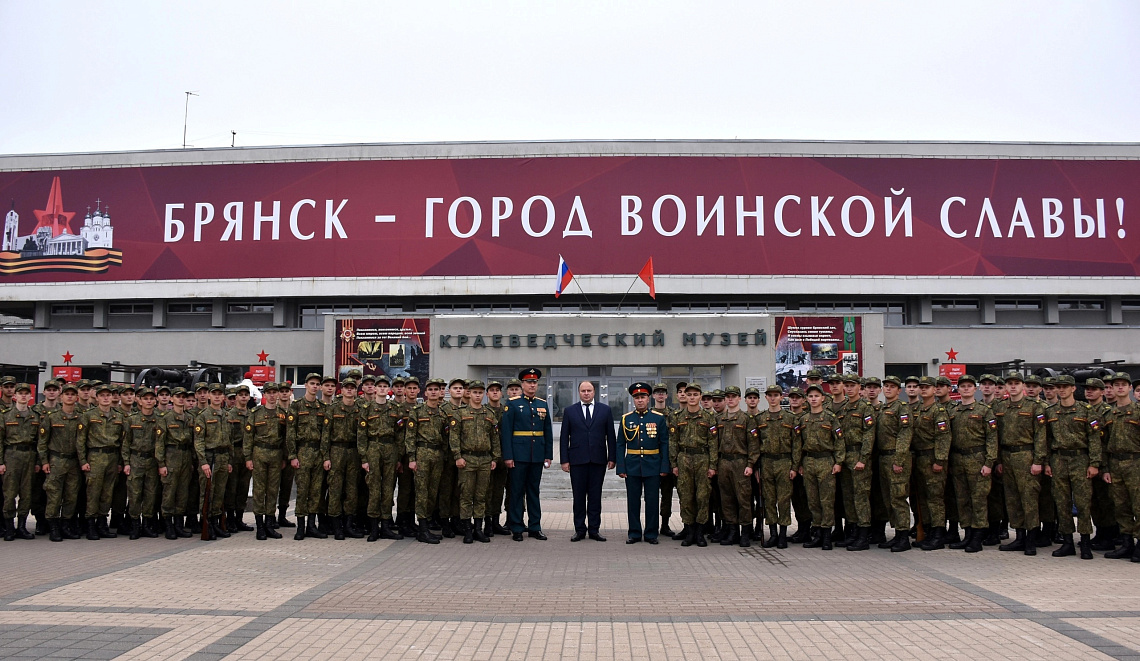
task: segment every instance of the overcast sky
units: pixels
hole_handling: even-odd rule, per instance
[[[1140,3],[1136,2],[707,2],[233,2],[0,2],[0,154],[179,148],[182,143],[186,90],[196,91],[189,105],[188,142],[195,147],[228,147],[234,130],[237,146],[392,141],[592,139],[792,139],[1046,141],[1140,141]]]

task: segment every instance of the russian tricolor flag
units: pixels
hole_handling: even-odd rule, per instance
[[[555,296],[557,299],[573,279],[573,275],[563,257],[559,254],[559,260],[558,269],[556,273],[556,285]]]

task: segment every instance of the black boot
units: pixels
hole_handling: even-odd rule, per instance
[[[117,535],[127,536],[131,534],[136,523],[135,519],[124,513],[120,515],[115,515],[111,517],[110,528],[117,530]]]
[[[492,526],[494,535],[509,535],[512,533],[507,528],[499,524],[497,516],[495,517]]]
[[[216,515],[211,517],[210,516],[209,524],[214,535],[219,538],[228,538],[232,535],[222,525],[222,515]]]
[[[275,522],[275,518],[272,513],[267,515],[262,515],[263,530],[266,536],[271,539],[282,539],[282,536],[275,525],[270,525]]]
[[[151,517],[146,517],[143,522],[143,536],[150,538],[156,538],[160,536],[158,529],[157,518]]]
[[[47,535],[50,531],[50,521],[42,514],[35,514],[36,518],[36,523],[34,531],[34,534],[39,535]]]
[[[1133,554],[1131,558],[1131,562],[1136,563],[1140,563],[1140,544],[1135,545]]]
[[[109,528],[107,522],[106,517],[98,517],[96,521],[97,525],[97,531],[100,537],[109,538],[116,538],[118,535]]]
[[[330,516],[333,523],[333,534],[335,540],[342,541],[345,539],[344,522],[343,516]]]
[[[994,546],[999,544],[1000,542],[999,534],[1000,522],[991,524],[988,528],[985,529],[984,536],[981,543],[985,546]]]
[[[378,519],[369,516],[369,533],[366,542],[374,542],[380,540],[380,525]]]
[[[31,540],[35,539],[35,535],[30,532],[27,528],[27,514],[18,516],[15,534],[17,539]]]
[[[355,515],[346,514],[344,517],[345,521],[344,526],[345,535],[349,538],[355,539],[359,539],[365,536],[363,531],[357,525]]]
[[[471,544],[474,540],[474,527],[470,521],[464,521],[459,524],[463,534],[463,538],[462,542],[465,544]]]
[[[317,515],[310,514],[308,517],[306,527],[306,536],[318,539],[327,539],[328,534],[320,530],[317,521]]]
[[[279,527],[286,528],[290,528],[295,527],[295,524],[286,518],[286,508],[279,508],[279,513],[276,522]]]
[[[1025,547],[1026,529],[1016,529],[1015,538],[1009,542],[999,546],[999,551],[1024,551]]]
[[[778,540],[776,545],[777,549],[786,549],[788,544],[787,531],[787,526],[779,525]]]
[[[1052,533],[1052,541],[1056,544],[1060,544],[1064,542],[1064,536],[1060,533],[1059,528],[1059,522],[1055,522],[1050,525],[1050,529]]]
[[[1119,527],[1113,523],[1113,525],[1104,527],[1104,531],[1098,528],[1096,536],[1091,540],[1091,549],[1095,551],[1112,551],[1115,547],[1115,540],[1119,534]]]
[[[1125,538],[1124,542],[1120,547],[1113,551],[1107,553],[1103,556],[1108,559],[1130,559],[1133,554],[1135,549],[1135,545],[1131,536],[1127,535]]]
[[[441,520],[440,529],[442,537],[450,539],[456,536],[455,528],[451,518],[445,518]]]
[[[949,545],[952,544],[959,543],[963,540],[959,533],[958,522],[956,521],[950,521],[947,526],[944,541],[950,549],[955,547]]]
[[[753,534],[753,526],[749,524],[743,526],[739,536],[738,542],[740,547],[750,547]]]
[[[684,524],[681,530],[675,533],[672,537],[675,540],[684,541],[688,539],[692,526],[688,524]]]
[[[940,550],[945,548],[945,528],[940,526],[934,528],[931,535],[921,544],[920,548],[925,551]]]
[[[87,517],[87,533],[86,538],[91,541],[97,541],[102,538],[100,537],[98,522],[96,517]]]
[[[1037,547],[1046,548],[1054,544],[1057,533],[1058,524],[1055,522],[1050,523],[1042,523],[1042,530],[1038,538]]]
[[[174,540],[178,539],[178,535],[176,531],[174,522],[177,517],[164,516],[163,519],[165,538],[169,540]]]
[[[813,528],[810,524],[810,522],[797,523],[797,531],[788,539],[792,543],[801,544],[810,540],[812,535]]]
[[[822,533],[820,528],[812,526],[809,539],[802,544],[803,548],[819,548],[822,544]],[[828,527],[829,538],[831,530]]]
[[[1032,531],[1027,531],[1025,538],[1025,547],[1024,554],[1028,556],[1035,556],[1037,552],[1036,549],[1038,541],[1032,533]]]
[[[705,535],[703,531],[704,526],[701,524],[694,524],[693,528],[694,538],[696,545],[702,548],[707,547],[707,543]]]
[[[660,536],[664,537],[667,536],[671,538],[675,535],[674,531],[670,528],[669,523],[669,519],[663,517],[659,531]]]
[[[692,525],[685,525],[681,532],[685,535],[681,543],[681,547],[687,547],[696,543],[696,526]]]
[[[398,530],[399,534],[406,538],[414,538],[417,534],[417,528],[415,524],[414,515],[408,515],[398,515],[396,523],[396,529]]]
[[[420,519],[418,532],[416,536],[416,540],[422,543],[433,544],[440,544],[440,539],[432,535],[431,535],[428,523]]]
[[[255,528],[251,527],[244,523],[245,510],[234,510],[231,515],[231,519],[227,522],[229,530],[236,532],[246,532],[255,530]]]
[[[135,521],[129,534],[129,540],[136,540],[140,538],[142,534],[142,526],[139,521]]]
[[[320,532],[326,535],[333,534],[335,529],[332,520],[334,518],[326,514],[318,514],[316,520],[317,522],[316,529]],[[310,522],[310,528],[313,528]]]
[[[904,552],[910,550],[912,547],[910,540],[910,535],[908,530],[896,529],[894,540],[890,548],[892,553],[899,552]]]
[[[870,546],[871,527],[859,527],[854,541],[846,546],[846,550],[851,551],[861,551],[868,550]]]
[[[964,549],[966,553],[974,553],[981,552],[984,548],[983,543],[984,529],[974,528],[969,530],[970,533],[967,537],[967,544]]]
[[[1051,553],[1052,557],[1063,557],[1076,555],[1076,550],[1072,534],[1065,536],[1065,537],[1060,547]]]
[[[197,514],[191,514],[186,517],[186,527],[191,534],[191,536],[199,534],[201,531],[202,522]]]
[[[888,522],[882,521],[877,521],[872,523],[871,529],[871,533],[868,540],[869,544],[875,544],[877,545],[886,543],[886,536],[885,529]],[[881,546],[878,548],[887,548]]]
[[[738,543],[739,537],[739,527],[731,524],[724,524],[722,527],[722,533],[719,538],[719,544],[727,546]]]
[[[492,519],[491,517],[485,517],[483,520],[483,533],[489,538],[494,536],[493,528]]]
[[[750,534],[750,540],[764,542],[762,518],[757,518],[754,525],[749,526]]]
[[[381,518],[379,528],[379,536],[381,539],[396,540],[398,541],[404,539],[404,536],[398,527],[394,526],[391,521]]]
[[[260,541],[263,541],[267,539],[267,534],[263,515],[257,514],[255,513],[254,517],[255,521],[255,538]]]
[[[297,523],[295,527],[297,528],[294,539],[299,541],[305,539],[306,535],[306,530],[305,519],[301,516],[297,516]]]
[[[963,550],[970,544],[975,528],[966,527],[965,530],[965,536],[959,541],[954,541],[947,545],[949,549],[956,550]]]
[[[212,526],[208,518],[204,518],[200,520],[201,532],[201,536],[198,537],[204,541],[210,541],[218,539]]]
[[[762,544],[762,548],[770,548],[775,547],[778,542],[778,537],[777,532],[778,526],[774,525],[768,525],[769,533],[768,538]]]
[[[48,519],[49,531],[49,540],[53,542],[63,542],[63,537],[61,531],[61,523],[60,519]]]
[[[833,550],[832,537],[832,529],[824,527],[822,532],[820,548],[825,551]]]
[[[13,519],[5,518],[4,521],[4,541],[14,541],[16,537],[15,532],[16,528]]]
[[[183,526],[184,517],[179,515],[172,517],[174,531],[179,538],[188,538],[192,537],[192,533]]]
[[[476,519],[474,522],[474,531],[473,535],[475,540],[481,543],[488,543],[491,541],[488,535],[485,534],[483,529],[484,523],[484,519]]]
[[[82,539],[79,528],[78,522],[73,519],[71,520],[65,520],[57,519],[63,539],[74,540]]]
[[[1084,560],[1093,559],[1093,555],[1091,545],[1090,535],[1081,533],[1079,545],[1080,553],[1080,558]]]

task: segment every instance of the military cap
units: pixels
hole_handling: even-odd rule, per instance
[[[675,387],[677,391],[684,391],[688,384],[684,381],[680,381],[676,383]]]
[[[17,381],[14,376],[6,375],[0,379],[0,385],[17,385]]]
[[[108,392],[114,392],[113,388],[106,384],[101,384],[96,387],[96,394],[99,394],[105,391]]]
[[[724,389],[724,396],[732,395],[739,396],[741,395],[740,387],[733,385]]]
[[[714,389],[709,395],[714,399],[722,399],[726,396],[724,390],[720,389]]]
[[[361,385],[366,382],[371,381],[374,383],[377,381],[376,376],[371,374],[367,375],[358,376]],[[385,377],[385,383],[389,382]]]
[[[782,389],[779,385],[775,384],[769,384],[765,390],[765,394],[772,393],[782,394],[783,393]]]
[[[825,394],[822,388],[819,384],[809,384],[806,389],[805,396],[814,390],[820,392],[821,394]]]
[[[305,382],[308,382],[309,380],[316,379],[319,381],[321,381],[323,377],[320,373],[312,372],[307,374],[305,378]]]
[[[197,382],[193,388],[193,392],[198,392],[196,391],[207,389],[209,388],[209,384],[205,382]]]
[[[294,385],[292,381],[288,380],[285,381],[280,383],[279,384],[279,388],[282,388],[291,389]]]
[[[448,381],[447,386],[449,387],[455,383],[459,383],[465,387],[466,387],[467,379],[458,377],[454,377]]]
[[[409,385],[414,384],[418,386],[421,384],[417,376],[409,376],[404,379],[405,385]]]
[[[425,388],[430,387],[434,385],[443,388],[447,388],[447,382],[440,378],[430,378],[425,383]]]
[[[713,391],[709,391],[707,392],[702,392],[702,393],[701,397],[702,401],[706,399],[711,400],[713,396]]]
[[[121,388],[119,384],[115,384],[111,383],[113,384],[108,384],[108,387],[113,394],[118,394],[121,392]]]
[[[1075,378],[1071,375],[1066,374],[1056,377],[1055,381],[1058,386],[1064,385],[1068,385],[1075,386],[1076,382]]]
[[[932,377],[928,376],[924,376],[920,378],[919,377],[918,382],[919,386],[936,386],[936,380]]]
[[[249,395],[251,391],[248,385],[244,384],[238,384],[234,389],[235,393],[239,393],[245,391]]]
[[[1004,377],[1006,382],[1011,381],[1016,381],[1024,383],[1025,379],[1021,373],[1014,371]]]
[[[486,389],[484,382],[478,379],[474,379],[467,382],[466,388],[470,389]]]
[[[654,384],[652,388],[653,392],[661,391],[668,392],[668,386],[664,383],[659,383]]]
[[[520,372],[518,378],[523,381],[528,380],[538,381],[542,375],[541,371],[535,368],[530,368]]]
[[[232,386],[228,386],[225,390],[227,397],[235,397],[237,393],[237,389]]]
[[[363,374],[362,370],[354,368],[348,371],[347,377],[355,379],[359,381],[362,378]]]
[[[823,377],[822,373],[819,369],[813,368],[807,371],[804,376],[805,379],[815,378],[822,379]]]
[[[1114,383],[1118,381],[1126,381],[1130,383],[1132,382],[1131,376],[1125,372],[1116,372],[1111,375],[1109,382]]]
[[[986,381],[990,381],[996,384],[998,379],[997,376],[990,373],[983,373],[979,378],[979,383],[983,383]]]
[[[750,396],[752,395],[759,396],[760,392],[758,388],[754,387],[749,387],[744,391],[745,396]],[[774,386],[774,383],[773,386],[769,386],[769,388],[773,387],[779,388],[779,386]]]
[[[941,386],[950,387],[953,385],[949,378],[943,375],[940,375],[934,378],[935,384],[937,386]]]
[[[1005,385],[1006,381],[1004,377],[998,376],[996,378],[996,384],[1000,386]]]
[[[148,387],[142,386],[135,391],[138,397],[149,396],[155,396],[155,392]]]
[[[405,377],[400,376],[395,376],[390,383],[390,385],[402,384],[406,383]]]
[[[872,386],[881,387],[882,383],[878,377],[868,377],[863,380],[864,385]]]
[[[1027,384],[1042,385],[1040,377],[1034,374],[1029,374],[1024,377],[1023,382]]]
[[[160,385],[155,388],[154,391],[156,395],[162,392],[162,391],[166,391],[167,393],[171,393],[172,391],[171,387],[167,385]]]
[[[90,380],[86,379],[81,379],[75,384],[77,389],[88,388],[92,387]]]
[[[958,384],[965,382],[969,382],[975,384],[973,385],[978,385],[978,381],[974,376],[967,374],[963,374],[958,379]]]
[[[828,375],[826,380],[829,383],[843,382],[843,376],[837,372]]]
[[[703,393],[702,388],[698,383],[688,383],[685,387],[685,392],[691,391],[695,391],[699,393]]]
[[[496,380],[492,380],[487,383],[486,387],[487,389],[496,388],[503,389],[503,384]]]
[[[845,383],[859,383],[860,378],[857,374],[851,373],[846,373],[841,377],[841,381]]]
[[[882,384],[891,383],[899,387],[902,387],[902,383],[901,379],[897,376],[891,375],[886,375],[882,380]]]
[[[365,381],[372,380],[376,383],[383,383],[390,386],[392,384],[387,376],[383,374],[372,376],[366,376],[362,382]],[[401,383],[403,382],[401,379]]]
[[[124,392],[128,391],[135,392],[135,388],[133,384],[129,383],[118,385],[120,392]]]
[[[182,387],[175,387],[172,391],[172,396],[183,396],[189,394],[189,392],[186,388]]]
[[[213,383],[209,385],[208,389],[210,393],[219,392],[225,392],[225,386],[220,383]]]
[[[628,391],[631,396],[644,395],[651,395],[651,388],[650,384],[643,382],[635,382],[629,386]]]
[[[1046,376],[1042,381],[1043,386],[1056,386],[1058,382],[1058,377]]]
[[[508,387],[513,386],[521,386],[521,380],[517,378],[513,378],[508,381],[507,385]]]
[[[44,389],[54,388],[58,389],[61,388],[62,382],[61,380],[51,379],[44,383]]]
[[[801,397],[801,398],[806,396],[804,390],[803,390],[797,386],[789,389],[788,394],[789,397]]]
[[[335,384],[338,382],[336,378],[332,376],[326,375],[321,378],[321,384],[328,383],[330,382]]]
[[[71,391],[77,392],[79,388],[78,388],[77,384],[73,383],[65,383],[61,389],[62,392]]]
[[[920,382],[920,377],[911,375],[906,377],[903,381],[904,385],[912,382],[916,383],[916,384]]]
[[[352,378],[345,378],[340,383],[341,387],[346,387],[350,386],[354,388],[358,387],[358,384],[356,380]]]
[[[1084,385],[1085,389],[1090,388],[1105,389],[1105,382],[1098,378],[1088,378]]]
[[[31,392],[31,388],[30,384],[21,382],[16,384],[16,392],[25,391]]]
[[[275,382],[267,382],[261,386],[262,393],[269,392],[277,392],[279,385]]]

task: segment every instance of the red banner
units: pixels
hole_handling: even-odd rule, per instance
[[[82,367],[76,366],[52,366],[52,378],[58,380],[70,383],[79,382],[82,378]]]
[[[944,376],[948,378],[952,385],[951,399],[958,400],[961,398],[957,391],[957,384],[960,377],[966,374],[967,365],[954,363],[944,363],[939,365],[939,376]]]
[[[0,252],[0,282],[310,277],[552,275],[561,253],[577,274],[635,273],[652,255],[656,274],[811,274],[971,276],[1134,276],[1140,273],[1140,228],[1130,227],[1140,205],[1140,161],[1106,161],[765,157],[553,157],[517,159],[396,160],[149,167],[0,173],[0,199],[12,201]]]
[[[268,382],[274,381],[276,377],[276,370],[275,366],[259,365],[255,365],[249,367],[250,380],[259,387]]]

